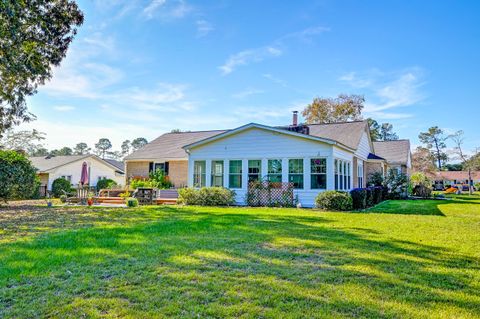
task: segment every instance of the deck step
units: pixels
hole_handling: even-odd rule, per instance
[[[156,200],[156,204],[158,205],[167,204],[176,204],[177,202],[177,198],[157,198]]]

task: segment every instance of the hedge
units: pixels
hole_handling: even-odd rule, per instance
[[[316,207],[323,209],[329,210],[342,211],[347,211],[352,209],[352,198],[349,193],[338,191],[325,191],[318,194],[315,200]]]
[[[187,188],[179,189],[178,192],[179,196],[177,202],[180,204],[190,205],[211,206],[226,206],[231,205],[235,203],[235,192],[231,190],[225,188],[219,187],[204,187],[199,189],[191,188]]]

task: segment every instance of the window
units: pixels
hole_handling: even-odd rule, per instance
[[[295,189],[303,189],[304,187],[304,178],[303,174],[304,170],[303,159],[289,159],[289,179],[288,179],[290,183],[293,183]]]
[[[193,186],[196,187],[202,187],[206,186],[206,162],[204,161],[194,161],[194,167]]]
[[[211,186],[218,187],[223,187],[223,182],[224,172],[223,174],[224,168],[224,162],[222,161],[212,161],[211,174]]]
[[[326,159],[324,158],[319,158],[315,159],[311,159],[311,189],[326,189],[327,180],[326,169]],[[336,183],[337,181],[337,171],[335,171],[336,177]]]
[[[98,176],[98,179],[99,181],[103,179],[107,179],[107,176]]]
[[[229,163],[229,188],[242,188],[242,161],[240,160],[230,160]]]
[[[64,179],[65,179],[71,183],[72,181],[72,176],[70,175],[64,175],[60,177]]]
[[[268,180],[271,182],[282,182],[282,161],[279,159],[271,159],[273,160],[268,160]]]
[[[364,184],[363,183],[364,178],[363,165],[361,164],[359,164],[357,168],[358,182],[358,187],[361,188],[362,188]]]
[[[337,159],[334,161],[335,165],[335,189],[338,190],[347,190],[351,189],[351,163],[343,160],[337,160]]]
[[[257,181],[261,179],[261,160],[249,160],[248,163],[248,182]]]

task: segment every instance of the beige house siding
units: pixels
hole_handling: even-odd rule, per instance
[[[147,178],[149,175],[149,163],[150,162],[147,161],[143,162],[126,162],[126,176],[127,180],[134,177],[140,177]]]
[[[40,180],[40,184],[43,186],[48,185],[49,175],[48,173],[42,173],[38,174]]]
[[[352,170],[354,171],[352,172],[353,180],[353,188],[357,188],[358,186],[358,160],[355,156],[353,159]]]
[[[169,164],[169,178],[176,188],[185,187],[188,183],[188,161],[184,160],[185,161],[170,161]]]

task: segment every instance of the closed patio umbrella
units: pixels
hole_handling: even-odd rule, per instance
[[[83,186],[87,184],[88,184],[89,177],[88,170],[88,166],[86,162],[83,162],[82,167],[80,183]]]

